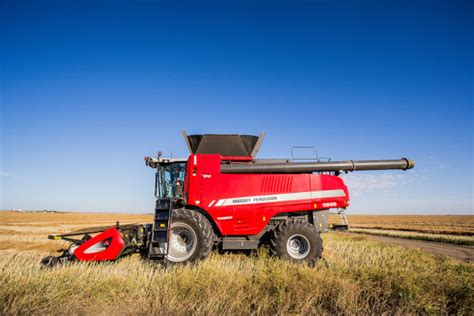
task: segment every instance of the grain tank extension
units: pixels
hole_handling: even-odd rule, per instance
[[[406,158],[387,160],[370,160],[322,161],[316,157],[311,161],[302,161],[255,158],[265,136],[208,134],[190,136],[182,132],[190,153],[188,158],[163,158],[160,152],[157,157],[145,157],[145,164],[155,170],[155,186],[156,204],[152,223],[125,225],[116,224],[112,226],[79,231],[67,234],[49,235],[49,239],[61,239],[71,241],[71,246],[58,257],[45,257],[42,263],[49,266],[62,262],[73,260],[90,261],[113,260],[128,254],[137,253],[150,260],[161,260],[167,263],[182,263],[205,259],[213,249],[226,250],[249,250],[264,246],[269,247],[275,255],[297,262],[303,261],[312,263],[322,256],[322,241],[319,235],[332,229],[345,230],[349,228],[344,213],[350,202],[349,190],[339,175],[344,172],[397,169],[406,170],[414,167],[414,162]],[[329,225],[328,218],[330,210],[340,215],[342,222],[337,225]]]

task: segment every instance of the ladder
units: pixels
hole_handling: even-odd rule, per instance
[[[346,219],[345,209],[342,209],[338,211],[338,214],[341,220],[342,225],[344,225],[348,227],[349,226],[347,218]]]
[[[163,259],[168,253],[168,245],[171,220],[173,205],[172,200],[168,198],[159,198],[156,202],[153,227],[152,228],[151,236],[149,244],[148,259]]]
[[[331,224],[330,227],[333,231],[334,230],[344,231],[349,229],[349,226],[348,221],[345,214],[345,209],[339,209],[338,212],[337,212],[340,218],[341,222],[341,224]]]

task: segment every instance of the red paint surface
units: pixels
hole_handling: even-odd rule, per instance
[[[79,246],[74,252],[75,257],[80,260],[85,261],[92,261],[112,260],[117,259],[124,247],[125,242],[119,232],[115,227],[113,227],[108,229],[96,236],[88,240]],[[111,237],[111,241],[108,247],[104,250],[100,252],[92,253],[85,253],[86,250],[98,243],[107,239]]]
[[[257,234],[267,225],[269,220],[274,216],[281,213],[327,209],[330,207],[324,207],[324,203],[333,203],[330,208],[343,208],[349,206],[349,192],[342,179],[338,176],[319,174],[221,174],[220,169],[222,157],[218,155],[198,155],[189,156],[185,184],[185,191],[187,195],[187,203],[202,209],[210,215],[223,235],[252,235]],[[298,193],[314,191],[325,191],[328,190],[344,190],[345,197],[312,198],[290,201],[280,201],[252,204],[221,206],[216,206],[218,200],[252,196],[260,196],[280,194]],[[218,219],[223,217],[227,219]],[[209,205],[214,201],[213,205]]]

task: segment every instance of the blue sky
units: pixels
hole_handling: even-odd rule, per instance
[[[181,136],[182,128],[191,133],[228,133],[257,134],[262,130],[268,133],[258,157],[289,157],[291,147],[297,145],[316,145],[321,155],[336,160],[398,158],[408,156],[418,163],[413,171],[355,173],[344,176],[352,192],[351,213],[382,214],[414,213],[427,214],[473,214],[473,1],[295,1],[287,2],[219,1],[215,2],[95,1],[1,1],[0,84],[1,120],[0,209],[46,209],[88,211],[151,212],[153,207],[153,171],[143,165],[143,157],[161,150],[167,155],[186,156],[187,150]]]

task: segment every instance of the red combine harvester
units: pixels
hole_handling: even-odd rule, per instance
[[[404,158],[397,160],[332,161],[315,158],[311,161],[264,159],[255,159],[263,139],[263,132],[259,137],[247,135],[188,135],[183,133],[191,155],[186,159],[162,158],[160,152],[156,158],[145,157],[146,166],[156,169],[156,205],[153,223],[143,224],[121,225],[117,222],[115,226],[104,228],[88,229],[60,235],[51,235],[47,238],[71,241],[70,247],[57,257],[50,256],[43,259],[42,264],[49,266],[72,260],[87,261],[114,260],[125,255],[138,252],[148,259],[158,259],[170,263],[184,263],[206,258],[215,247],[221,250],[251,250],[267,244],[277,256],[295,261],[313,262],[322,256],[322,241],[319,235],[332,229],[344,230],[349,228],[343,211],[349,206],[349,191],[340,176],[341,172],[396,169],[406,170],[414,167],[414,161]],[[336,210],[342,220],[342,224],[336,225],[327,224],[330,209]]]

